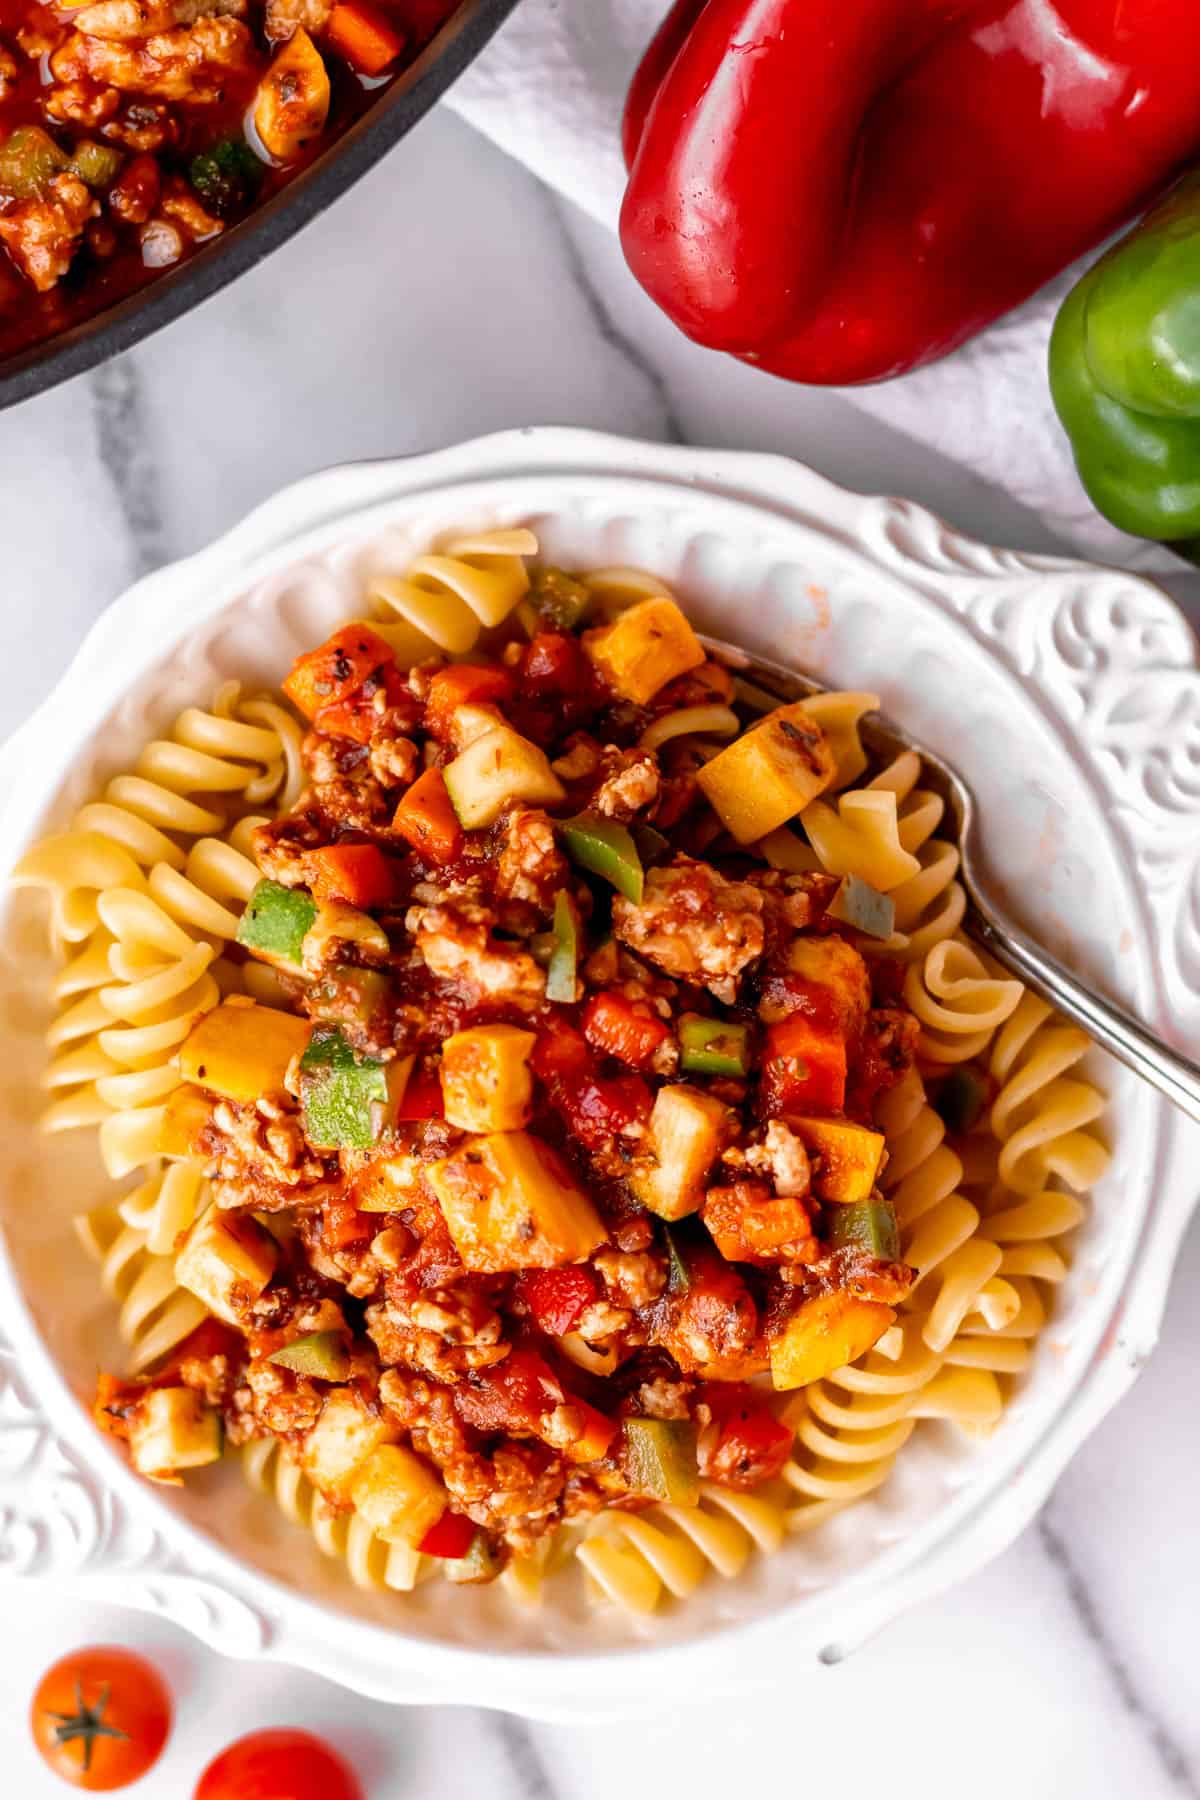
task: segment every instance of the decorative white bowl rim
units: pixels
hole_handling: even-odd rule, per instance
[[[1135,959],[1122,967],[1131,998],[1150,1021],[1181,1043],[1200,1038],[1200,674],[1188,625],[1161,591],[1128,573],[987,548],[956,533],[928,511],[898,500],[852,495],[785,457],[645,444],[589,432],[548,427],[505,432],[427,455],[331,468],[282,490],[212,546],[139,582],[101,616],[51,697],[0,752],[0,868],[8,869],[34,833],[46,797],[128,684],[238,594],[397,504],[423,495],[527,493],[531,509],[585,483],[633,508],[644,501],[740,507],[803,532],[860,577],[903,586],[958,622],[1021,688],[1075,760],[1082,781],[1104,810],[1139,924]],[[215,1546],[98,1445],[94,1428],[37,1332],[6,1245],[0,1242],[0,1572],[48,1579],[63,1589],[148,1610],[182,1624],[225,1654],[288,1661],[387,1701],[479,1704],[570,1723],[755,1688],[780,1667],[835,1661],[909,1606],[970,1573],[1009,1544],[1041,1505],[1072,1453],[1127,1389],[1156,1341],[1175,1255],[1200,1187],[1200,1135],[1159,1101],[1145,1100],[1155,1145],[1142,1230],[1103,1341],[1066,1403],[1002,1478],[970,1495],[941,1529],[895,1546],[862,1573],[770,1615],[689,1641],[591,1654],[504,1653],[427,1641],[329,1612]]]

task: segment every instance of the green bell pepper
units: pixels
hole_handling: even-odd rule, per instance
[[[343,1383],[350,1373],[350,1360],[342,1334],[335,1330],[312,1332],[299,1337],[269,1356],[270,1362],[307,1377]]]
[[[684,1247],[678,1231],[667,1224],[664,1231],[668,1256],[668,1293],[676,1295],[689,1293],[691,1286],[691,1277]]]
[[[414,1058],[397,1058],[388,1063],[357,1056],[339,1029],[316,1028],[300,1063],[300,1083],[305,1132],[310,1144],[319,1149],[370,1148],[380,1140],[387,1125],[394,1119]]]
[[[496,1579],[502,1571],[503,1563],[483,1531],[477,1531],[466,1554],[462,1557],[446,1559],[441,1566],[441,1572],[447,1580],[457,1584],[482,1584]]]
[[[1115,525],[1133,534],[1171,542],[1190,561],[1199,557],[1200,509],[1200,174],[1186,179],[1076,284],[1058,314],[1050,345],[1050,383],[1055,409],[1071,441],[1081,481],[1098,510]]]
[[[286,887],[265,878],[259,882],[250,897],[238,926],[237,942],[261,959],[279,967],[296,970],[301,968],[303,939],[317,917],[317,904],[306,890]]]
[[[860,1202],[833,1205],[829,1210],[829,1240],[833,1248],[859,1248],[884,1261],[896,1261],[899,1255],[900,1245],[896,1213],[890,1202],[878,1198]]]
[[[561,827],[562,839],[568,854],[579,867],[606,880],[633,904],[640,904],[643,898],[644,871],[633,836],[624,825],[599,815],[585,812],[564,822]]]
[[[591,604],[591,594],[586,584],[556,567],[545,567],[533,575],[528,598],[547,627],[564,633],[574,631],[581,623]]]
[[[696,1429],[689,1421],[630,1418],[624,1422],[624,1469],[632,1491],[670,1503],[687,1506],[695,1505],[699,1496]]]
[[[750,1065],[747,1025],[696,1015],[685,1015],[680,1019],[679,1032],[682,1072],[737,1077],[747,1075]]]
[[[553,916],[553,945],[547,969],[546,997],[550,1002],[574,1004],[577,996],[577,971],[582,938],[582,926],[578,909],[572,896],[563,889],[556,894]]]

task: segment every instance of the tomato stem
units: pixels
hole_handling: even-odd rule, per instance
[[[84,1701],[81,1681],[75,1681],[76,1712],[72,1714],[48,1711],[48,1716],[58,1721],[55,1730],[56,1741],[64,1745],[76,1739],[82,1740],[83,1748],[82,1768],[86,1771],[90,1770],[92,1753],[96,1739],[103,1737],[119,1740],[127,1740],[128,1734],[113,1726],[103,1722],[103,1714],[110,1697],[110,1683],[104,1683],[94,1706],[90,1707]]]

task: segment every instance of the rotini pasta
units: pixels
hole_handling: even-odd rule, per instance
[[[203,1302],[177,1284],[174,1253],[156,1254],[148,1248],[148,1229],[142,1225],[126,1223],[119,1208],[103,1206],[76,1218],[76,1230],[85,1249],[99,1264],[102,1288],[119,1305],[118,1329],[128,1349],[128,1367],[134,1376],[149,1368],[182,1342],[209,1314]],[[144,1197],[137,1204],[153,1212]]]
[[[530,585],[524,559],[537,553],[537,538],[526,529],[482,533],[451,540],[444,552],[417,557],[403,576],[380,576],[371,584],[370,595],[382,620],[380,631],[402,661],[418,661],[440,651],[462,656],[474,648],[481,631],[500,625],[522,600]]]
[[[271,1501],[290,1524],[307,1530],[322,1554],[343,1563],[353,1584],[362,1589],[386,1589],[402,1593],[411,1592],[419,1580],[432,1572],[429,1560],[401,1542],[388,1542],[381,1538],[357,1511],[334,1508],[311,1484],[296,1460],[275,1438],[262,1438],[247,1443],[240,1458],[243,1475],[255,1491]]]

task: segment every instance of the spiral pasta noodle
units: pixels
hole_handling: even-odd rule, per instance
[[[370,596],[378,615],[375,628],[392,646],[400,660],[417,661],[439,652],[461,656],[473,649],[482,631],[500,625],[524,598],[530,584],[525,558],[537,553],[538,541],[532,532],[521,528],[480,533],[455,539],[441,552],[416,557],[402,576],[377,576],[370,585]]]
[[[661,1505],[643,1514],[614,1509],[597,1514],[575,1554],[588,1579],[589,1592],[631,1614],[650,1614],[664,1597],[683,1600],[713,1571],[728,1580],[737,1576],[755,1551],[768,1554],[779,1548],[785,1534],[783,1505],[760,1492],[748,1493],[703,1482],[697,1506]]]
[[[253,1440],[244,1447],[240,1458],[243,1474],[254,1491],[270,1500],[290,1523],[308,1531],[321,1554],[343,1563],[353,1583],[360,1588],[409,1592],[430,1570],[429,1559],[404,1544],[384,1541],[357,1511],[338,1511],[313,1486],[294,1457],[274,1438]]]
[[[129,1373],[142,1373],[181,1342],[209,1315],[201,1301],[179,1286],[175,1276],[175,1253],[155,1254],[147,1242],[154,1222],[146,1226],[126,1222],[119,1209],[106,1205],[75,1218],[76,1231],[86,1252],[98,1262],[103,1290],[119,1305],[118,1330],[129,1351]]]

